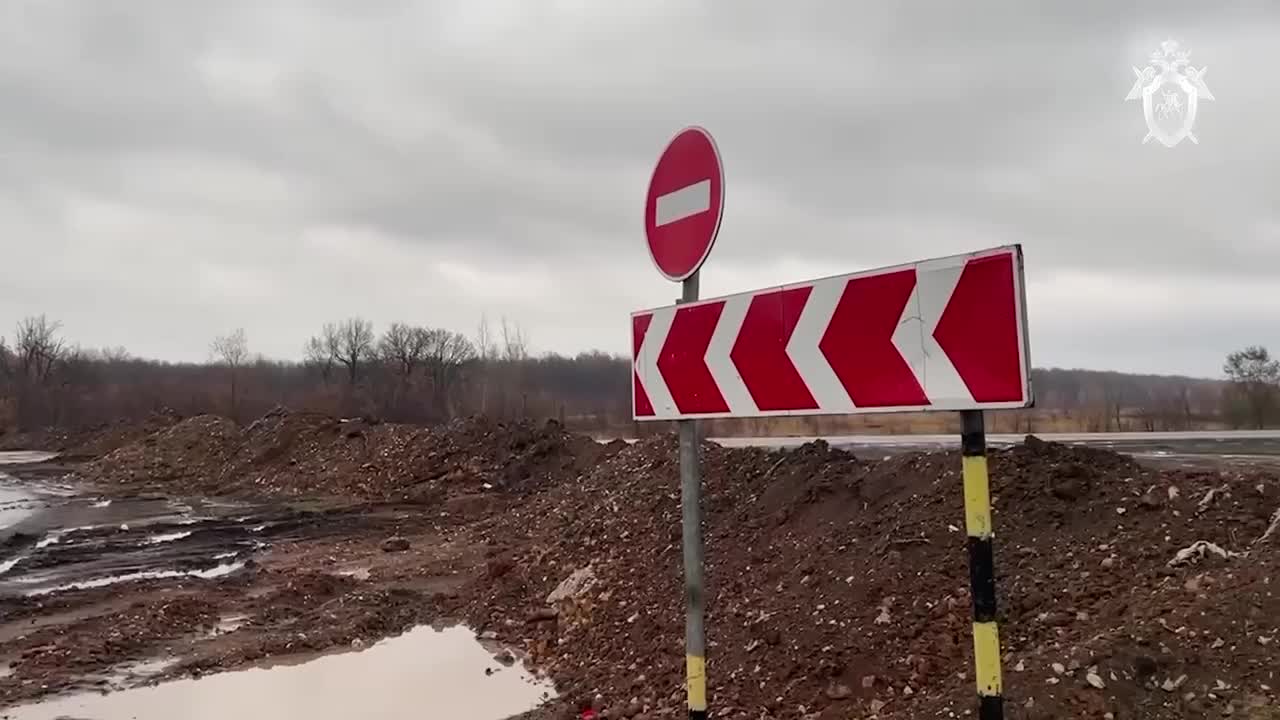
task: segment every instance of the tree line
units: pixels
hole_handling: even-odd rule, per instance
[[[272,360],[255,353],[246,331],[236,328],[212,338],[205,363],[171,363],[135,357],[122,347],[87,349],[64,337],[60,323],[41,315],[19,320],[10,336],[0,338],[0,429],[29,430],[52,426],[74,428],[142,418],[161,410],[187,416],[213,412],[246,422],[279,406],[346,416],[365,415],[398,422],[435,423],[479,413],[500,419],[555,418],[578,430],[617,433],[667,430],[666,426],[631,423],[631,366],[628,358],[600,352],[531,355],[527,333],[516,322],[481,319],[473,334],[398,321],[379,330],[367,319],[353,317],[326,323],[301,345],[301,361]],[[1227,355],[1222,380],[1054,368],[1033,370],[1036,409],[993,414],[992,430],[1004,432],[1183,430],[1224,427],[1259,428],[1280,424],[1280,365],[1265,348],[1256,345]],[[800,418],[709,423],[711,433],[783,432],[805,434],[875,431],[892,432],[949,430],[949,418],[930,416]]]
[[[629,421],[629,371],[624,359],[597,351],[570,357],[553,354],[531,357],[525,329],[505,319],[493,325],[482,317],[473,337],[443,328],[397,322],[378,332],[370,321],[356,317],[327,323],[302,344],[302,361],[273,360],[254,352],[246,331],[237,328],[211,339],[207,362],[173,363],[135,357],[123,348],[87,349],[63,337],[59,323],[41,315],[19,321],[11,339],[0,337],[0,429],[30,430],[46,427],[80,427],[141,418],[155,412],[172,412],[185,416],[214,412],[245,422],[280,406],[347,416],[370,416],[397,422],[434,423],[481,413],[498,418],[555,417],[588,429]]]

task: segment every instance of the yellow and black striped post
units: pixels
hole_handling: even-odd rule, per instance
[[[996,615],[996,601],[991,503],[983,412],[979,410],[962,411],[962,463],[971,586],[974,612],[973,633],[976,683],[979,700],[979,720],[1003,720],[1002,682],[999,637]]]

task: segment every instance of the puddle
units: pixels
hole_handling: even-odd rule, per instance
[[[0,472],[0,530],[13,526],[33,514],[38,505],[34,496],[10,485],[14,479]]]
[[[379,642],[364,651],[325,656],[302,664],[211,675],[198,680],[183,680],[102,695],[79,695],[6,710],[11,720],[55,720],[68,717],[101,720],[224,720],[229,716],[306,720],[401,720],[408,717],[467,718],[471,720],[501,720],[534,708],[555,694],[549,684],[536,680],[519,665],[503,667],[475,640],[474,633],[463,626],[440,630],[421,626],[401,636]]]
[[[181,659],[174,657],[121,664],[115,668],[111,680],[116,683],[149,679],[160,674],[176,665]]]
[[[182,531],[152,535],[146,539],[146,544],[159,544],[182,539],[192,535],[194,531]]]
[[[219,621],[214,628],[209,634],[212,637],[231,633],[245,625],[249,618],[245,615],[230,615],[220,617]]]
[[[36,549],[42,549],[61,542],[63,536],[74,529],[68,529],[66,530],[60,530],[51,532],[37,542],[35,546]]]
[[[104,587],[114,584],[144,580],[188,577],[206,579],[213,579],[231,574],[245,568],[245,562],[225,563],[205,570],[183,571],[174,570],[154,571],[143,571],[109,576],[37,589],[24,594],[31,596],[35,596],[70,590],[77,590]]]
[[[2,664],[4,665],[0,665],[0,679],[4,679],[9,677],[14,674],[11,666],[7,664]]]
[[[53,452],[33,451],[4,451],[0,453],[0,465],[27,464],[44,463],[57,457],[58,453]]]
[[[0,561],[0,576],[8,572],[18,565],[22,561],[26,559],[26,555],[20,555],[7,560]]]

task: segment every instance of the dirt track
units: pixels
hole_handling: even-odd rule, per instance
[[[99,495],[59,500],[3,542],[0,558],[27,555],[0,578],[0,675],[0,706],[80,687],[137,681],[107,678],[123,663],[173,654],[181,659],[151,679],[201,674],[371,641],[422,623],[456,618],[522,655],[557,681],[563,698],[534,715],[562,719],[598,697],[611,716],[680,717],[683,667],[678,495],[673,440],[603,447],[549,427],[500,427],[478,420],[430,431],[278,412],[244,431],[212,417],[188,420],[77,469]],[[1008,717],[1207,717],[1275,718],[1280,617],[1276,533],[1262,541],[1280,504],[1280,481],[1262,472],[1152,469],[1106,451],[1034,443],[992,453]],[[740,718],[946,717],[972,708],[967,577],[957,456],[950,452],[910,453],[870,462],[817,443],[782,454],[706,446],[706,502],[709,573],[710,681],[713,709]],[[155,570],[190,574],[28,596],[85,578]],[[593,580],[581,594],[549,607],[546,596],[568,576],[589,566]],[[75,523],[70,514],[112,510],[111,526],[49,536]],[[1239,555],[1169,561],[1200,540]],[[383,550],[391,536],[405,539],[408,549]],[[211,494],[230,499],[212,505],[195,500]]]

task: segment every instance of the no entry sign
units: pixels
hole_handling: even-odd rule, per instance
[[[644,224],[648,247],[652,258],[660,273],[670,281],[683,281],[697,271],[709,253],[719,230],[723,209],[724,181],[722,162],[713,138],[702,127],[688,127],[676,134],[662,153],[653,172],[646,196]]]
[[[800,283],[632,314],[634,377],[634,417],[640,420],[830,414],[933,410],[972,410],[1027,407],[1030,403],[1021,247],[1009,246],[970,254]]]

